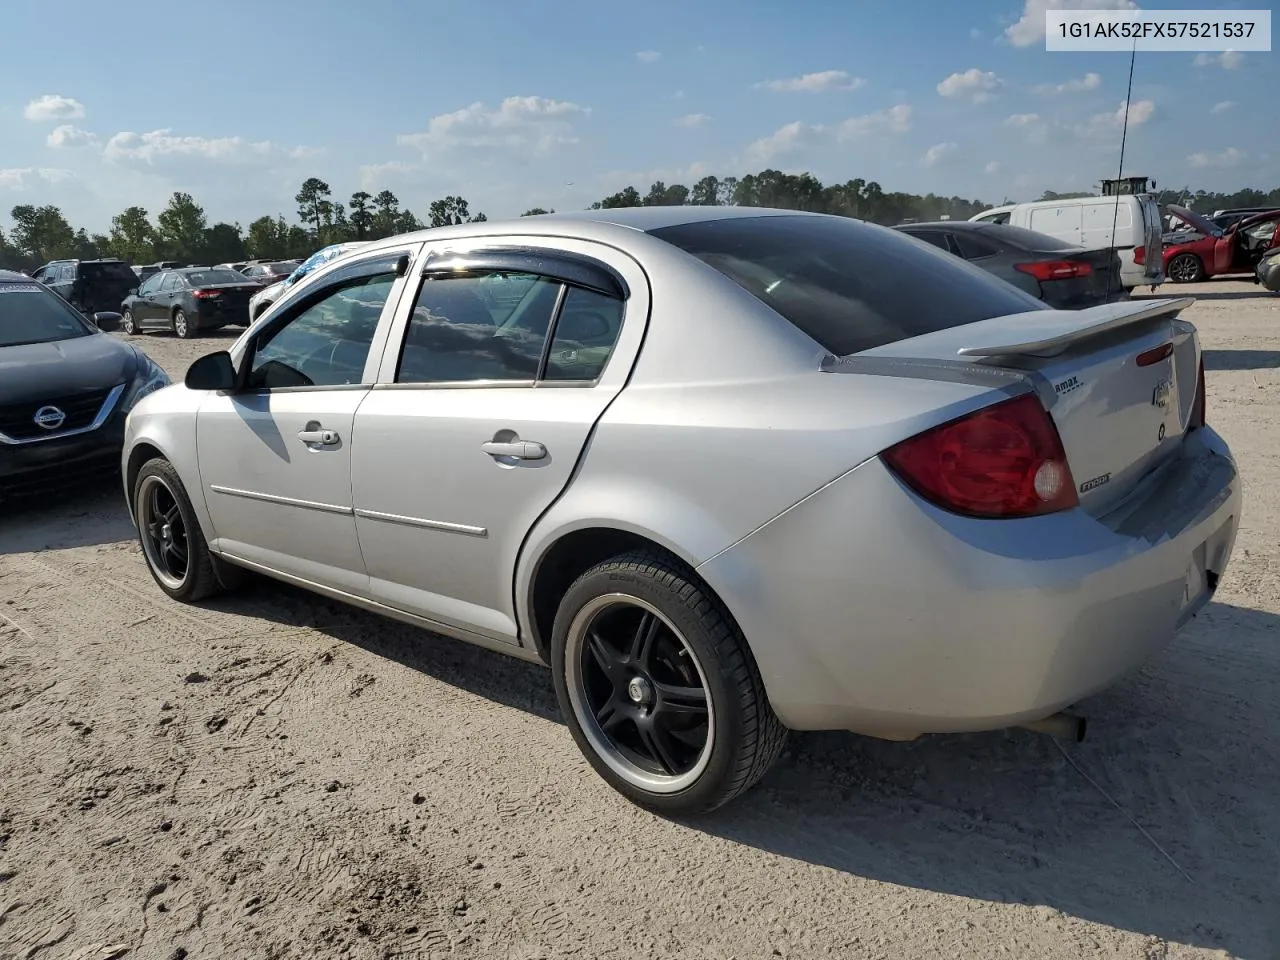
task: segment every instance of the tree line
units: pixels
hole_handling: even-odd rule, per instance
[[[0,268],[30,270],[52,259],[118,257],[139,265],[164,260],[203,264],[262,259],[302,259],[326,244],[355,240],[371,240],[424,228],[485,221],[483,212],[471,213],[467,199],[452,195],[430,202],[425,223],[405,207],[391,190],[354,192],[345,203],[333,199],[331,187],[318,177],[306,178],[295,198],[297,222],[280,215],[259,217],[246,226],[221,221],[210,224],[203,208],[190,194],[176,191],[153,221],[147,209],[132,205],[113,217],[108,234],[93,234],[71,225],[56,205],[16,205],[11,211],[13,226],[7,235],[0,230]],[[705,176],[691,186],[654,182],[644,194],[632,184],[592,204],[591,209],[675,205],[775,207],[848,216],[888,225],[908,220],[963,220],[993,205],[974,199],[884,191],[878,182],[859,179],[826,185],[809,173],[792,174],[769,169],[741,177]],[[1228,194],[1184,189],[1180,191],[1162,190],[1159,203],[1180,202],[1206,212],[1219,208],[1280,206],[1280,187],[1267,192],[1249,188]],[[1047,190],[1038,200],[1057,199],[1091,194],[1060,194]],[[554,212],[534,206],[522,216]]]

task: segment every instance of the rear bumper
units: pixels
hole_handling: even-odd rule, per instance
[[[1233,550],[1241,504],[1239,479],[1227,447],[1211,429],[1188,438],[1183,455],[1117,512],[1098,520],[1080,510],[1027,520],[987,521],[958,517],[933,508],[905,489],[877,459],[871,459],[698,568],[736,616],[757,659],[772,705],[784,723],[796,729],[845,729],[885,736],[994,729],[1042,717],[1112,684],[1170,642],[1179,628],[1207,601]]]
[[[213,302],[199,302],[196,317],[197,329],[213,329],[229,325],[240,325],[247,326],[249,322],[249,308],[247,302],[236,306],[220,304]]]

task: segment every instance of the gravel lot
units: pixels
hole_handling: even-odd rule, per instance
[[[0,514],[0,958],[235,957],[733,958],[780,957],[1280,957],[1280,336],[1280,298],[1233,280],[1177,289],[1201,298],[1191,310],[1207,348],[1209,418],[1233,445],[1244,471],[1246,510],[1234,560],[1214,602],[1163,655],[1137,675],[1085,704],[1091,739],[1076,747],[1020,730],[891,744],[840,734],[798,736],[763,785],[711,819],[667,822],[625,804],[588,769],[559,720],[546,671],[265,582],[197,609],[168,602],[146,574],[117,488],[64,505]],[[138,341],[177,378],[194,357],[230,342],[235,332],[187,343],[159,334]]]

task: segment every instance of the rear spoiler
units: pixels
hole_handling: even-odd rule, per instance
[[[1194,303],[1194,297],[1107,304],[1075,311],[1039,310],[991,318],[966,325],[962,329],[966,344],[955,351],[958,356],[976,358],[1053,355],[1076,343],[1122,327],[1177,314]]]

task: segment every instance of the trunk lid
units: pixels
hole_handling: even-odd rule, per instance
[[[1086,276],[1040,281],[1044,301],[1057,309],[1079,309],[1117,300],[1123,289],[1120,257],[1111,248],[1073,252],[1065,256],[1059,251],[1047,252],[1040,255],[1039,259],[1046,261],[1080,261],[1088,264],[1091,272]]]
[[[1194,327],[1176,315],[1193,301],[1187,298],[1110,304],[1077,311],[1045,310],[994,318],[901,341],[858,354],[864,356],[972,364],[974,376],[992,368],[1025,374],[1036,387],[1059,431],[1083,509],[1095,515],[1105,513],[1180,449],[1190,421],[1199,377],[1200,349]]]

